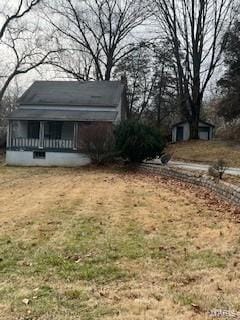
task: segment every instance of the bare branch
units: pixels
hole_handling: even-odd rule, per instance
[[[23,17],[28,13],[36,6],[40,3],[41,0],[35,0],[29,1],[31,2],[24,7],[24,0],[20,0],[17,8],[14,14],[8,15],[7,16],[3,24],[0,29],[0,40],[1,40],[3,36],[11,22],[18,20]]]
[[[155,16],[168,35],[174,49],[174,53],[177,67],[176,69],[178,76],[178,84],[181,101],[181,107],[183,114],[192,124],[191,133],[192,138],[198,138],[198,124],[200,117],[203,97],[208,84],[221,58],[223,49],[222,42],[223,33],[232,25],[231,14],[235,1],[229,0],[153,0]]]
[[[48,6],[52,14],[48,15],[48,19],[54,28],[58,31],[60,36],[64,36],[65,41],[70,41],[75,48],[79,48],[80,52],[84,48],[87,54],[91,56],[94,61],[97,79],[106,80],[110,80],[114,66],[126,55],[128,50],[127,39],[131,31],[143,23],[149,15],[149,11],[144,1],[140,0],[125,0],[121,1],[115,0],[85,0],[83,3],[75,0],[57,0],[54,6],[50,0]],[[59,18],[61,16],[61,22]]]

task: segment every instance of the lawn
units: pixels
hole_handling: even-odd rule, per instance
[[[173,159],[176,160],[191,161],[196,162],[211,163],[219,159],[223,159],[227,162],[229,166],[234,167],[240,167],[240,145],[233,142],[215,141],[196,141],[192,140],[194,141],[183,142],[169,145],[167,151],[173,155]]]
[[[64,320],[82,319],[147,320],[165,319],[194,320],[210,319],[207,312],[215,308],[240,311],[239,293],[240,281],[240,228],[233,216],[234,209],[220,201],[204,190],[178,183],[138,173],[127,173],[119,169],[102,169],[14,168],[0,167],[0,204],[0,319],[8,320],[19,319]]]

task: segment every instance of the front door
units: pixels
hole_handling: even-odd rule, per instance
[[[184,127],[182,126],[178,126],[177,129],[176,140],[179,141],[183,141],[184,131]]]

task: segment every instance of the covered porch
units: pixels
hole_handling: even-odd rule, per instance
[[[79,127],[78,122],[68,121],[47,121],[25,120],[9,120],[8,130],[7,149],[10,150],[28,150],[39,149],[53,151],[77,151],[78,147],[78,135]]]

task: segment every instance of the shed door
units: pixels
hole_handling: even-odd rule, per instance
[[[199,127],[199,138],[203,140],[209,140],[210,138],[210,128],[208,127]]]
[[[182,141],[183,140],[184,132],[184,127],[183,126],[179,126],[177,127],[177,131],[176,140],[178,141]]]

